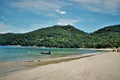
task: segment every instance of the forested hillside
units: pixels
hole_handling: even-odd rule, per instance
[[[68,48],[75,47],[73,48],[81,47],[90,48],[88,47],[97,48],[114,47],[119,47],[120,45],[120,25],[109,26],[98,30],[90,34],[84,32],[78,29],[77,29],[70,25],[63,26],[57,25],[54,26],[46,28],[39,29],[34,31],[22,34],[16,34],[12,33],[0,34],[0,45],[14,45],[31,46],[37,46],[44,47],[42,46],[49,47],[57,47]]]
[[[111,26],[108,26],[98,30],[91,34],[91,38],[93,42],[94,40],[94,43],[89,47],[96,47],[100,48],[109,47],[120,47],[120,25],[115,25]]]

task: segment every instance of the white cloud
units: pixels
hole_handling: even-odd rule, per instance
[[[35,11],[37,13],[42,13],[47,14],[47,12],[55,12],[55,10],[61,9],[63,7],[67,5],[67,3],[63,1],[55,0],[21,0],[19,1],[14,1],[10,4],[14,7],[19,8],[31,11]],[[63,14],[66,12],[61,12]]]
[[[27,32],[35,30],[42,28],[50,27],[51,26],[55,25],[54,20],[49,20],[45,22],[43,22],[33,23],[29,25],[29,29],[26,30]]]
[[[57,22],[58,25],[74,25],[81,21],[82,20],[74,19],[59,19]]]
[[[34,30],[42,28],[46,27],[48,27],[44,25],[46,24],[38,23],[34,23],[30,25],[32,31],[33,30]]]
[[[93,19],[90,19],[87,21],[92,22],[97,22]]]
[[[5,24],[4,22],[0,22],[0,33],[12,32],[11,31],[12,26],[9,24]]]
[[[120,0],[72,0],[79,3],[80,3],[80,5],[84,6],[86,8],[91,11],[96,12],[107,14],[117,14],[117,13],[120,9]]]
[[[19,29],[18,26],[16,27],[10,24],[8,24],[4,22],[0,22],[0,33],[22,33],[26,32],[26,29],[24,29],[19,26]],[[27,27],[27,29],[28,29],[28,28]]]
[[[66,11],[56,10],[57,13],[62,14],[66,14]]]

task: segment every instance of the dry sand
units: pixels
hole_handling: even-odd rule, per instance
[[[2,75],[0,76],[0,80],[120,80],[120,53],[112,52],[107,52],[104,54],[102,54],[89,57],[78,59],[74,59],[70,61],[70,60],[66,62],[62,62],[50,64],[39,66],[37,66],[27,70],[22,70],[13,72],[6,75]]]

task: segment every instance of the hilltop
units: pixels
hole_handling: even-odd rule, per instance
[[[117,33],[115,32],[120,32],[120,24],[118,25],[108,26],[98,30],[94,32],[94,34],[101,33],[115,33],[113,32]]]

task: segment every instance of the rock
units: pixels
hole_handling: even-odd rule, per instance
[[[120,52],[120,47],[118,47],[117,50],[117,52]]]

